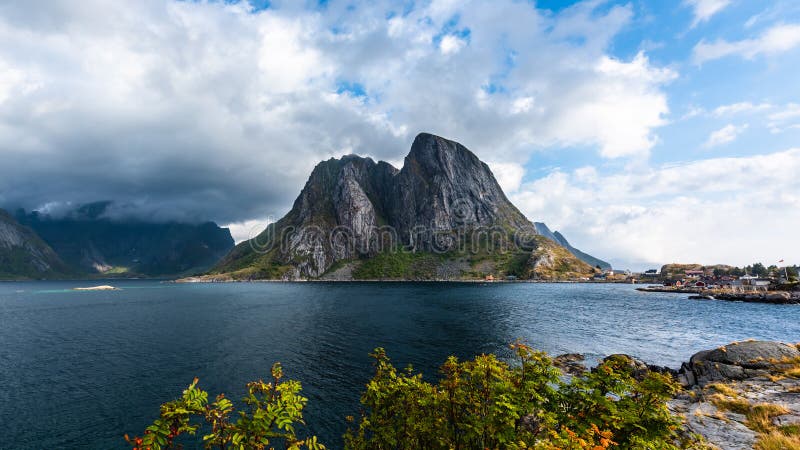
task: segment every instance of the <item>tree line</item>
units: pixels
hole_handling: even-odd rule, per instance
[[[724,276],[735,276],[739,277],[747,274],[760,277],[788,275],[788,277],[797,279],[798,275],[798,265],[781,267],[774,265],[765,266],[762,262],[758,262],[742,267],[732,267],[729,269],[720,267],[716,267],[713,272],[715,276],[719,277]]]

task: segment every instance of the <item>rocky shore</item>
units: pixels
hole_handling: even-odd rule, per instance
[[[646,292],[674,293],[689,293],[695,294],[703,292],[701,288],[680,288],[672,286],[648,286],[646,287],[635,288],[637,291]]]
[[[711,292],[690,296],[689,299],[696,299],[719,300],[749,302],[779,304],[800,304],[800,292],[770,291],[771,292],[752,293]]]
[[[775,290],[763,292],[733,292],[724,290],[687,287],[680,288],[672,286],[649,286],[645,287],[637,288],[638,291],[647,292],[676,293],[692,294],[688,299],[705,300],[720,300],[762,303],[781,304],[800,304],[800,292],[796,291],[783,291]]]
[[[630,355],[612,355],[606,358],[628,358],[636,377],[652,370],[673,375],[683,388],[669,404],[670,411],[684,420],[684,434],[699,441],[699,448],[726,450],[800,450],[800,344],[790,344],[762,341],[733,342],[715,349],[698,352],[678,369],[650,365]],[[554,362],[565,374],[576,375],[588,370],[583,364],[583,355],[567,354],[555,357]]]

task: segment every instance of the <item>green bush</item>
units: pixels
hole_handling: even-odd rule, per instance
[[[669,413],[665,403],[679,389],[670,376],[653,372],[635,373],[630,360],[622,356],[609,359],[590,372],[564,381],[548,356],[519,343],[511,346],[518,360],[509,364],[492,355],[481,355],[463,363],[452,356],[441,366],[439,382],[430,383],[412,369],[398,370],[391,363],[385,351],[379,347],[373,354],[375,373],[361,396],[362,412],[358,418],[346,417],[350,425],[344,437],[344,448],[353,450],[414,449],[494,449],[599,450],[611,448],[626,449],[679,449],[680,421]],[[300,384],[293,381],[281,382],[281,366],[275,365],[272,383],[257,382],[248,384],[249,396],[244,400],[250,410],[240,413],[237,422],[230,420],[234,405],[221,395],[210,405],[206,393],[197,389],[195,380],[178,400],[161,405],[161,415],[141,438],[128,439],[135,449],[173,448],[175,437],[183,433],[194,435],[200,425],[190,422],[193,417],[203,418],[212,433],[202,437],[206,448],[262,449],[266,448],[311,449],[324,448],[314,437],[301,439],[295,435],[294,424],[303,423],[302,412],[307,400],[300,396]]]
[[[233,422],[230,417],[234,410],[232,402],[220,394],[213,403],[208,404],[208,393],[197,388],[197,379],[184,391],[182,397],[162,405],[160,417],[147,427],[142,437],[124,437],[134,450],[155,450],[181,448],[174,440],[181,434],[195,435],[201,425],[192,422],[192,418],[201,418],[210,428],[210,433],[203,436],[204,447],[208,449],[263,449],[280,444],[279,448],[294,450],[305,448],[312,450],[325,450],[314,436],[300,440],[296,435],[294,425],[303,422],[302,412],[308,400],[300,395],[301,385],[296,381],[281,381],[283,376],[280,364],[276,364],[271,368],[272,382],[259,381],[248,383],[248,395],[243,401],[249,407],[249,411],[240,411],[238,420]]]
[[[441,367],[441,380],[436,384],[428,383],[410,368],[400,372],[392,366],[383,348],[371,355],[375,360],[375,376],[367,385],[361,400],[365,410],[360,418],[345,435],[345,449],[551,449],[675,449],[680,422],[668,412],[666,402],[678,389],[671,377],[653,372],[647,374],[640,380],[635,379],[630,361],[617,358],[601,364],[592,372],[564,383],[547,355],[516,343],[513,348],[519,361],[513,366],[499,360],[493,355],[481,355],[471,361],[461,362],[452,357]]]

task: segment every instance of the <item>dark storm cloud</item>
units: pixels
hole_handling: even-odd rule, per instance
[[[652,144],[651,129],[660,125],[667,106],[659,85],[671,76],[639,57],[631,62],[612,61],[603,54],[608,41],[629,19],[630,9],[616,6],[601,13],[583,4],[555,16],[542,14],[529,5],[509,1],[504,7],[506,20],[496,21],[498,5],[430,2],[403,16],[391,16],[392,2],[369,2],[352,9],[333,3],[323,15],[274,1],[275,9],[255,13],[246,3],[149,1],[125,2],[52,0],[45,2],[8,2],[0,8],[0,206],[52,210],[99,200],[114,200],[113,213],[155,220],[214,220],[224,224],[284,214],[316,162],[353,152],[399,163],[417,132],[428,131],[458,139],[492,163],[519,183],[521,166],[534,148],[554,143],[595,143],[606,156],[645,154]],[[636,99],[629,101],[608,102],[611,94]],[[576,32],[586,44],[574,46]],[[513,67],[508,64],[508,52],[515,54]]]

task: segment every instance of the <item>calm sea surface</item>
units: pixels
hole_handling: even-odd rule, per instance
[[[358,413],[358,394],[370,375],[369,351],[383,345],[397,366],[412,364],[430,379],[436,376],[438,366],[451,353],[463,358],[485,351],[507,355],[507,344],[519,338],[550,353],[581,352],[594,359],[611,353],[626,352],[653,363],[675,367],[699,350],[746,338],[800,342],[800,306],[790,306],[686,300],[686,295],[636,292],[631,285],[570,284],[322,283],[178,284],[149,281],[122,281],[113,283],[124,290],[97,292],[70,291],[75,286],[91,286],[97,282],[50,282],[0,283],[0,449],[82,448],[124,448],[123,433],[138,433],[157,416],[159,403],[174,398],[196,376],[211,395],[224,391],[232,399],[242,398],[246,381],[268,377],[271,363],[281,361],[288,376],[301,381],[309,401],[306,417],[311,429],[332,448],[340,448],[345,415]]]

